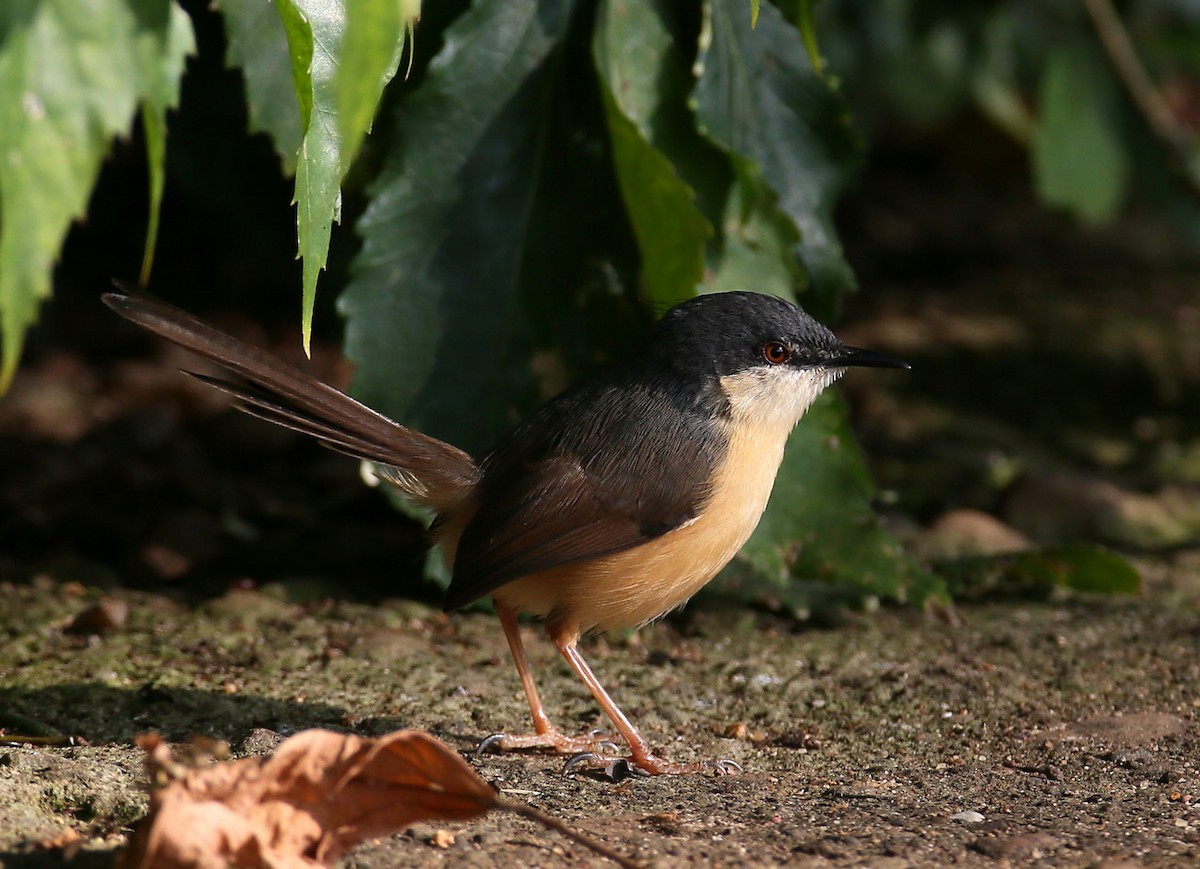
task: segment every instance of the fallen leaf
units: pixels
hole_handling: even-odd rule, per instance
[[[422,820],[468,820],[495,808],[525,816],[627,867],[637,865],[599,843],[526,805],[501,800],[456,752],[425,732],[404,730],[375,739],[310,729],[283,741],[273,756],[248,758],[196,768],[178,760],[157,733],[138,737],[137,742],[147,753],[146,768],[153,786],[149,812],[114,865],[119,869],[220,869],[232,865],[248,869],[311,869],[328,866],[358,842],[396,832]],[[449,847],[453,834],[440,829],[436,847]]]
[[[302,869],[329,865],[360,840],[388,834],[424,819],[460,820],[478,817],[496,804],[495,793],[456,753],[426,733],[402,730],[376,740],[312,729],[287,739],[270,758],[249,758],[202,768],[182,768],[171,756],[169,747],[155,736],[144,740],[152,780],[169,780],[151,795],[151,811],[118,864],[123,867],[217,867],[231,863],[247,868]]]
[[[31,848],[35,850],[59,850],[69,857],[69,853],[73,853],[84,840],[82,835],[76,830],[71,827],[54,836],[32,843]]]

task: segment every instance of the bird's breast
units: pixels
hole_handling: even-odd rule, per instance
[[[735,418],[721,423],[727,428],[728,446],[712,480],[711,493],[699,515],[688,523],[642,545],[590,561],[562,566],[511,582],[497,591],[497,597],[512,608],[554,620],[561,629],[580,632],[627,628],[647,623],[682,605],[725,566],[749,538],[765,509],[782,457],[788,429]]]

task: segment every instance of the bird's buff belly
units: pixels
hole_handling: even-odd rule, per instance
[[[755,529],[766,505],[782,456],[785,436],[739,436],[732,433],[725,461],[714,482],[713,495],[698,518],[643,545],[585,562],[562,566],[513,581],[495,592],[498,599],[517,611],[539,615],[565,630],[581,633],[629,628],[648,623],[685,603],[733,558]]]

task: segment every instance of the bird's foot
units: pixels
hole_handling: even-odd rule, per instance
[[[586,774],[592,774],[611,781],[621,781],[634,776],[646,777],[658,775],[684,775],[700,773],[709,773],[720,776],[743,772],[742,767],[734,761],[726,759],[679,763],[668,761],[649,753],[641,757],[616,757],[588,751],[576,754],[567,760],[562,771],[563,775],[576,771]]]
[[[492,734],[481,741],[476,749],[476,757],[495,749],[502,752],[509,751],[531,749],[550,749],[559,754],[596,754],[620,751],[619,746],[615,743],[602,731],[596,730],[586,735],[572,737],[553,729],[544,733],[513,735],[502,733]]]

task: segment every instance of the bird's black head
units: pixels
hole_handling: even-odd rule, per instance
[[[776,297],[746,292],[728,292],[695,297],[676,306],[659,321],[650,337],[653,364],[681,385],[692,389],[718,388],[730,412],[772,419],[790,428],[821,391],[851,366],[908,368],[905,362],[873,352],[846,346],[834,334],[795,305]]]
[[[690,370],[719,378],[759,367],[769,368],[783,366],[804,369],[839,369],[852,366],[894,367],[907,368],[907,363],[876,353],[846,346],[828,329],[795,305],[777,297],[748,292],[727,292],[699,296],[675,306],[658,323],[651,337],[651,353],[678,370]]]

